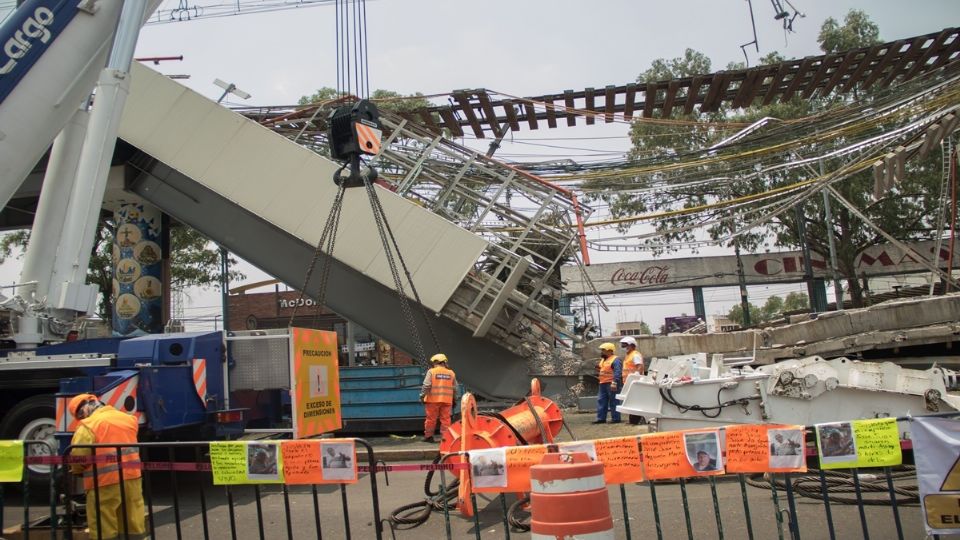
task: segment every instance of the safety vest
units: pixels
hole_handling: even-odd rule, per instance
[[[115,443],[119,445],[137,444],[138,423],[135,417],[105,405],[96,410],[87,418],[79,422],[93,433],[95,444]],[[116,460],[117,448],[95,448],[96,460],[96,484],[102,487],[120,483],[119,465]],[[121,462],[139,462],[140,458],[137,447],[120,448]],[[88,465],[83,472],[85,490],[94,489],[94,474],[93,465]],[[123,474],[124,480],[142,477],[140,467],[124,467]]]
[[[448,368],[440,366],[432,367],[428,372],[431,385],[429,391],[425,396],[424,401],[428,403],[453,403],[455,395],[456,377],[454,372]]]
[[[614,374],[613,366],[618,357],[614,356],[611,356],[605,359],[601,358],[599,365],[599,381],[601,384],[608,383],[612,383]]]
[[[644,361],[643,356],[636,349],[628,353],[625,358],[623,368],[623,374],[625,379],[629,374],[636,373],[643,373]]]

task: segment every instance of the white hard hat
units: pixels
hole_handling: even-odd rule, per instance
[[[624,337],[620,340],[620,344],[625,347],[629,345],[630,345],[636,346],[636,341],[633,337],[627,336],[625,337]]]

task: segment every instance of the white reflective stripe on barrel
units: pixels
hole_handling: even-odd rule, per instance
[[[549,480],[542,482],[536,479],[531,479],[531,483],[532,491],[536,493],[558,494],[590,491],[606,489],[606,484],[603,475],[591,476],[578,478]]]
[[[613,540],[615,537],[612,530],[611,530],[592,533],[586,533],[564,536],[564,540]],[[530,540],[557,540],[557,535],[547,535],[535,533],[531,533]]]

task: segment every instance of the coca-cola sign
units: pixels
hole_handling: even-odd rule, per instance
[[[646,291],[696,287],[737,286],[741,272],[747,284],[800,282],[804,276],[804,257],[800,251],[774,253],[744,254],[739,259],[733,255],[715,257],[707,256],[640,261],[593,264],[585,268],[586,280],[580,268],[574,265],[565,265],[561,270],[565,294],[572,295],[638,290]],[[938,253],[935,241],[911,243],[909,250],[887,244],[872,246],[859,255],[854,263],[857,276],[876,276],[915,272],[930,272],[928,265],[921,264],[921,258],[936,259],[941,267],[949,266],[950,251],[941,245]],[[810,264],[814,277],[825,278],[829,276],[829,258],[817,253],[810,253]],[[953,268],[960,267],[960,249],[953,253]]]
[[[660,266],[647,266],[641,270],[633,271],[628,270],[622,267],[616,269],[611,276],[610,283],[615,286],[621,285],[641,286],[660,285],[668,283],[670,278],[669,266],[664,265]]]

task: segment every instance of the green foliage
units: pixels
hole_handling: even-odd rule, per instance
[[[663,167],[704,156],[704,151],[744,127],[766,117],[773,118],[768,125],[779,126],[782,120],[805,118],[853,103],[869,103],[875,95],[855,88],[853,94],[820,96],[815,99],[801,99],[797,94],[790,102],[761,105],[762,95],[750,106],[743,109],[724,107],[713,113],[693,112],[684,116],[682,107],[674,107],[669,118],[693,122],[688,126],[679,123],[663,124],[637,118],[630,130],[633,147],[628,157],[636,164]],[[716,166],[715,176],[729,178],[726,182],[685,183],[680,177],[672,188],[637,192],[647,186],[647,180],[672,181],[668,171],[641,175],[625,186],[605,184],[603,179],[586,183],[584,187],[602,190],[597,197],[608,203],[614,217],[631,216],[665,210],[691,208],[793,184],[817,174],[816,166],[801,169],[788,166],[795,157],[784,152],[779,158],[780,163],[766,162],[767,170],[776,171],[759,175],[743,172],[747,167],[725,173],[723,164]],[[854,305],[862,305],[862,284],[857,278],[856,257],[867,247],[886,241],[835,200],[831,201],[832,221],[827,224],[822,196],[807,197],[797,212],[789,211],[776,215],[764,228],[754,228],[728,242],[752,253],[771,244],[787,249],[799,249],[804,239],[812,252],[825,259],[829,252],[829,235],[833,235],[837,251],[839,272],[845,277]],[[879,202],[872,199],[873,177],[868,170],[833,185],[841,195],[887,232],[904,242],[930,238],[938,217],[936,207],[941,175],[940,152],[932,152],[924,162],[907,161],[907,177]],[[707,237],[716,241],[746,227],[741,217],[725,209],[714,210],[665,218],[651,224],[660,236],[646,240],[655,256]],[[879,44],[879,29],[863,11],[851,10],[841,24],[827,18],[819,34],[820,48],[829,53]],[[709,57],[688,48],[682,57],[656,60],[637,79],[641,82],[669,80],[709,73],[711,65]],[[810,155],[825,155],[833,144],[843,144],[842,137],[808,149]],[[846,164],[849,156],[823,160],[824,171],[836,170]],[[762,64],[781,62],[784,58],[775,52],[761,59]],[[807,235],[801,239],[799,220],[803,220]],[[680,91],[675,100],[682,103],[687,96]],[[743,68],[743,64],[732,64],[730,68]]]
[[[652,332],[649,326],[645,321],[641,321],[640,326],[640,333],[643,335],[652,335]]]
[[[798,292],[790,292],[785,299],[775,295],[769,297],[762,307],[758,307],[752,303],[748,303],[752,326],[780,319],[787,313],[809,309],[809,303],[806,295]],[[726,316],[739,325],[743,327],[743,307],[738,303],[731,308]]]
[[[791,292],[786,297],[783,303],[782,313],[788,313],[798,311],[809,310],[810,307],[808,295],[798,292]]]
[[[741,304],[738,303],[731,308],[727,315],[729,319],[742,327],[744,326],[743,310]],[[748,304],[750,315],[751,324],[758,324],[762,317],[761,309],[751,303]]]
[[[405,96],[395,91],[376,89],[369,98],[376,103],[379,109],[396,113],[409,112],[428,107],[432,104],[419,92],[412,95]],[[308,96],[302,96],[298,101],[299,105],[331,102],[340,96],[334,88],[322,87],[313,94]]]
[[[874,45],[880,43],[878,26],[870,20],[869,16],[862,10],[850,10],[846,15],[842,26],[832,17],[826,19],[821,27],[818,42],[825,53],[830,53]]]

